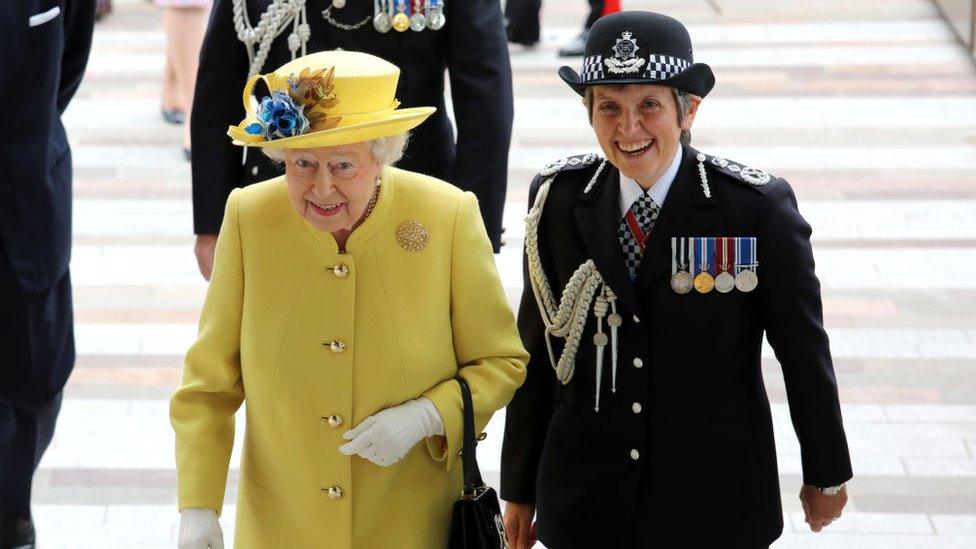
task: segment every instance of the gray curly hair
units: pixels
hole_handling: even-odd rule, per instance
[[[367,142],[371,148],[374,157],[382,166],[392,166],[403,157],[404,152],[409,139],[409,131],[378,138]],[[269,158],[279,164],[284,162],[284,153],[285,149],[277,148],[262,148],[262,152]]]

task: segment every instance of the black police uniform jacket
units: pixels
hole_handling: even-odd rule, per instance
[[[513,116],[511,70],[500,6],[496,0],[457,0],[444,2],[445,26],[439,30],[378,33],[372,26],[373,0],[348,0],[346,7],[331,10],[331,17],[342,24],[357,24],[369,17],[370,21],[356,30],[343,30],[325,21],[322,13],[332,0],[308,0],[306,4],[310,34],[307,53],[337,49],[365,52],[383,58],[401,69],[396,95],[402,107],[435,106],[438,111],[412,132],[404,157],[396,166],[442,179],[476,194],[492,246],[498,251],[507,181],[507,168]],[[247,79],[249,61],[244,44],[236,38],[232,0],[216,0],[202,48],[191,122],[194,224],[195,234],[217,234],[222,220],[226,201],[232,189],[278,176],[282,172],[258,150],[250,150],[242,166],[242,148],[232,145],[226,134],[228,126],[237,125],[245,115],[240,95]],[[287,43],[290,26],[272,42],[262,73],[270,72],[292,59]],[[251,25],[256,25],[271,0],[245,0]],[[457,140],[445,107],[445,68],[449,73],[451,94],[458,135]]]
[[[610,393],[610,348],[605,351],[600,412],[594,412],[595,358],[593,313],[589,315],[576,359],[575,376],[567,385],[560,385],[549,362],[543,326],[527,273],[518,319],[520,334],[531,355],[527,380],[508,407],[502,458],[501,499],[536,504],[539,539],[551,549],[609,547],[766,547],[781,534],[783,524],[771,414],[761,375],[761,351],[764,331],[782,366],[793,424],[801,445],[804,483],[832,487],[848,480],[852,475],[827,336],[822,325],[822,305],[809,238],[812,230],[798,212],[789,183],[774,177],[764,187],[748,184],[732,172],[705,161],[711,199],[704,194],[695,150],[685,146],[680,167],[650,237],[636,280],[629,280],[617,234],[619,220],[619,172],[608,162],[588,193],[584,191],[601,162],[565,167],[552,182],[539,226],[539,251],[543,268],[557,297],[575,270],[590,258],[618,298],[617,305],[625,323],[620,327],[617,391]],[[757,237],[759,286],[752,292],[676,294],[671,288],[671,237],[742,236]],[[538,175],[530,188],[530,206],[544,178]]]

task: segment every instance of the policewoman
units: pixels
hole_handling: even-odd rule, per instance
[[[803,486],[799,494],[811,528],[817,532],[839,516],[847,498],[844,484],[852,473],[809,238],[812,230],[800,215],[788,182],[740,163],[701,153],[688,145],[696,111],[715,83],[710,67],[694,62],[689,34],[678,20],[651,12],[623,12],[597,20],[589,35],[580,73],[563,66],[558,74],[582,99],[605,158],[592,154],[563,159],[541,171],[531,184],[525,247],[525,286],[517,323],[530,356],[527,380],[508,407],[501,471],[501,497],[507,501],[505,525],[514,548],[530,547],[534,535],[550,549],[608,547],[714,547],[765,548],[781,535],[783,523],[771,414],[761,375],[761,348],[765,333],[783,369],[792,419],[802,450]]]
[[[405,107],[434,106],[438,110],[413,131],[400,167],[447,181],[477,196],[483,221],[494,249],[499,250],[507,179],[508,154],[513,118],[511,71],[500,5],[497,0],[215,0],[202,49],[191,120],[193,208],[196,258],[203,276],[210,279],[214,250],[227,199],[233,189],[282,175],[278,165],[259,154],[245,154],[225,139],[224,131],[244,116],[239,94],[249,77],[271,70],[305,54],[339,49],[373,54],[401,68],[396,95]],[[445,71],[449,79],[456,134],[445,103]],[[267,93],[259,82],[254,92]]]
[[[234,413],[246,401],[246,422],[237,504],[235,547],[325,549],[382,548],[425,549],[447,545],[451,508],[463,487],[459,453],[462,434],[461,392],[455,377],[465,377],[472,391],[477,428],[483,428],[494,411],[504,406],[524,377],[527,357],[500,281],[475,197],[437,179],[392,167],[402,154],[407,132],[434,113],[431,107],[400,108],[394,92],[401,71],[383,59],[355,51],[311,53],[248,81],[248,89],[261,80],[271,92],[256,104],[245,104],[246,118],[227,130],[235,142],[283,161],[286,175],[231,192],[217,247],[216,264],[201,316],[199,337],[187,354],[182,384],[171,399],[171,418],[175,433],[181,519],[179,549],[222,548],[219,522],[234,437]]]

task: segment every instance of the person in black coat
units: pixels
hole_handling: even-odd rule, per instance
[[[502,216],[507,184],[508,153],[513,117],[511,70],[500,6],[496,0],[449,0],[435,3],[424,0],[424,6],[442,5],[446,23],[438,30],[433,29],[378,32],[374,27],[374,0],[323,1],[307,0],[308,52],[341,49],[370,53],[390,61],[402,70],[396,94],[404,107],[435,106],[438,112],[413,132],[404,157],[398,167],[443,179],[476,194],[489,237],[496,252],[501,244]],[[249,75],[249,57],[244,44],[239,41],[234,19],[235,0],[216,1],[202,49],[191,120],[194,226],[197,237],[196,255],[204,276],[209,278],[216,236],[223,216],[225,202],[232,189],[280,175],[281,169],[259,152],[251,151],[242,164],[242,151],[226,140],[226,129],[244,117],[239,94]],[[289,29],[272,41],[264,66],[277,67],[293,59],[289,46]],[[247,19],[256,27],[270,0],[246,0]],[[448,71],[457,137],[445,107],[444,69]],[[418,3],[401,0],[408,9]],[[292,44],[300,43],[298,34]]]
[[[68,268],[71,248],[71,155],[61,116],[81,82],[89,54],[95,15],[95,0],[32,0],[5,3],[0,15],[0,72],[4,83],[0,88],[0,101],[5,107],[4,122],[9,131],[0,146],[0,163],[5,169],[0,181],[0,343],[4,356],[0,369],[0,548],[33,546],[34,535],[30,509],[31,484],[35,470],[52,437],[63,387],[74,365],[71,290]]]
[[[782,534],[783,522],[771,413],[761,374],[761,348],[765,333],[782,367],[792,419],[802,452],[803,484],[800,495],[810,528],[817,532],[839,516],[847,500],[845,485],[852,473],[810,242],[811,228],[799,214],[791,185],[758,169],[696,151],[688,144],[696,109],[715,83],[710,67],[693,62],[689,34],[677,20],[649,12],[624,12],[600,19],[590,32],[581,74],[563,66],[559,74],[584,100],[606,160],[592,154],[567,158],[543,170],[531,184],[526,233],[525,287],[518,316],[519,331],[531,355],[526,380],[508,407],[502,454],[501,497],[507,501],[505,525],[514,549],[529,547],[534,534],[550,548],[725,547],[766,548]]]

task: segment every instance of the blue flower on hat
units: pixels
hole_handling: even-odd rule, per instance
[[[298,105],[286,92],[273,92],[270,96],[264,97],[261,102],[257,113],[258,121],[250,124],[245,128],[246,132],[252,135],[262,135],[268,140],[291,137],[305,133],[310,128],[309,120],[304,114],[304,107]]]

